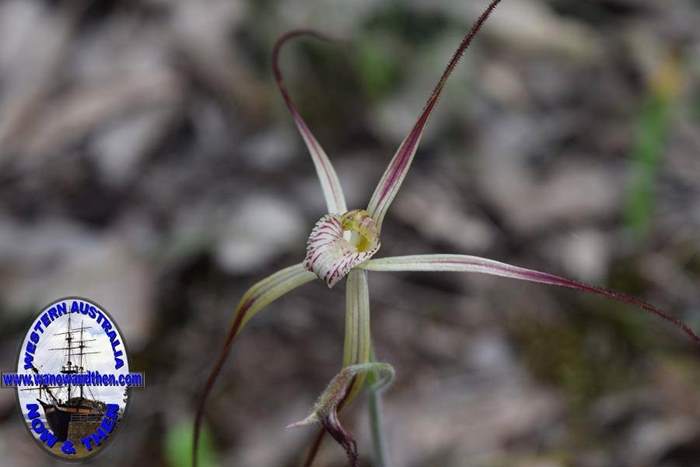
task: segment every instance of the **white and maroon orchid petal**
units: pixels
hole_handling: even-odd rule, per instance
[[[334,286],[338,281],[347,275],[352,268],[371,258],[378,250],[380,246],[375,222],[364,210],[353,210],[342,215],[330,214],[323,216],[315,225],[307,241],[307,252],[303,264],[306,269],[314,273],[330,287]]]
[[[371,362],[372,363],[357,364],[344,367],[331,381],[317,401],[311,414],[303,420],[290,424],[288,428],[297,427],[314,423],[321,423],[325,430],[345,449],[351,467],[358,467],[358,455],[356,443],[351,433],[342,426],[338,417],[338,411],[341,406],[346,403],[348,395],[357,378],[369,372],[376,372],[382,376],[378,385],[383,388],[387,386],[393,381],[395,373],[393,367],[387,363]]]
[[[484,258],[474,256],[442,254],[444,255],[415,255],[375,259],[363,264],[361,268],[373,271],[439,271],[474,272],[527,281],[569,288],[603,296],[609,299],[628,304],[634,305],[675,325],[688,335],[695,342],[700,344],[700,337],[685,323],[648,303],[628,295],[608,289],[589,285],[544,272],[537,271],[507,264]]]
[[[282,47],[288,40],[305,35],[325,40],[324,36],[316,32],[308,30],[295,30],[282,35],[275,44],[273,50],[273,70],[278,87],[298,129],[309,151],[317,173],[329,213],[340,214],[347,210],[345,198],[337,175],[334,168],[325,152],[299,113],[287,91],[279,65],[279,54]]]
[[[379,228],[390,205],[397,193],[410,167],[429,117],[440,96],[446,82],[465,51],[469,46],[474,37],[500,0],[492,0],[485,12],[480,16],[458,47],[429,98],[422,112],[408,135],[402,142],[375,189],[368,206],[367,210],[376,221]]]
[[[306,270],[301,263],[281,270],[256,283],[242,297],[234,313],[232,322],[220,354],[208,378],[201,396],[195,418],[194,426],[193,457],[193,467],[196,465],[199,436],[206,402],[211,391],[231,350],[235,338],[251,318],[265,307],[282,296],[296,288],[315,279],[314,275]]]

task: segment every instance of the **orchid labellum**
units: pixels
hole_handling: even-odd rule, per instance
[[[456,50],[414,125],[399,147],[381,178],[366,208],[348,210],[338,177],[329,159],[296,108],[284,84],[278,61],[280,49],[290,39],[305,35],[323,39],[319,33],[305,30],[292,31],[279,38],[273,49],[273,71],[283,98],[310,154],[318,176],[328,212],[324,214],[312,229],[308,240],[305,258],[300,263],[281,270],[253,285],[243,296],[235,311],[233,320],[220,356],[207,381],[195,419],[193,463],[196,467],[196,450],[206,400],[230,351],[234,339],[253,316],[281,296],[317,278],[332,287],[346,277],[346,332],[344,346],[343,367],[320,397],[310,416],[291,426],[318,423],[345,449],[352,466],[356,466],[358,461],[356,444],[349,432],[342,427],[338,419],[338,410],[352,400],[363,386],[368,374],[376,389],[378,383],[388,383],[393,376],[393,370],[388,364],[373,362],[370,333],[370,314],[368,288],[368,271],[400,272],[404,271],[473,272],[569,288],[591,293],[636,306],[676,325],[694,341],[700,344],[700,338],[685,324],[653,306],[635,298],[603,288],[587,285],[558,276],[479,257],[455,254],[414,255],[373,259],[379,250],[382,224],[389,208],[410,168],[427,122],[449,77],[466,49],[500,0],[493,0],[466,35]]]

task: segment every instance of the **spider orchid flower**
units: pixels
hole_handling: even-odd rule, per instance
[[[289,426],[297,426],[318,422],[345,449],[352,466],[357,466],[358,456],[355,441],[338,421],[338,411],[358,394],[369,372],[374,382],[387,383],[393,378],[393,370],[388,364],[374,362],[371,355],[370,316],[368,285],[368,271],[400,272],[404,271],[473,272],[574,289],[636,306],[677,326],[695,342],[700,344],[700,338],[684,323],[661,310],[636,298],[614,291],[585,284],[558,276],[479,257],[455,254],[414,255],[372,259],[380,248],[380,236],[383,221],[410,167],[429,118],[449,77],[473,39],[500,0],[492,0],[464,38],[453,55],[412,128],[400,145],[376,187],[366,208],[349,210],[336,172],[327,155],[306,124],[287,91],[278,63],[280,50],[289,40],[301,36],[325,39],[324,35],[308,30],[297,30],[286,33],[278,39],[273,49],[273,71],[280,91],[313,161],[318,176],[328,212],[315,224],[308,239],[305,258],[300,263],[281,270],[255,284],[244,294],[233,315],[233,320],[219,358],[211,372],[199,402],[194,429],[193,465],[196,466],[198,438],[206,400],[231,349],[232,343],[248,321],[269,304],[289,292],[317,278],[325,282],[330,288],[346,277],[346,330],[344,345],[343,368],[322,394],[308,418]],[[382,379],[379,374],[389,375]]]

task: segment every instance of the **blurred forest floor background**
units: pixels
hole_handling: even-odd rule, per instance
[[[13,368],[21,338],[40,307],[60,296],[81,294],[97,301],[113,315],[128,340],[132,368],[147,373],[147,389],[133,391],[129,412],[113,444],[93,465],[189,466],[188,437],[193,408],[239,297],[254,281],[303,258],[306,235],[325,209],[312,165],[278,93],[269,66],[275,37],[294,27],[315,28],[347,40],[337,44],[301,41],[285,49],[282,65],[299,108],[335,164],[352,208],[363,207],[391,156],[411,126],[457,43],[487,2],[479,0],[387,1],[5,0],[0,9],[0,368]],[[615,288],[641,297],[700,327],[700,4],[694,0],[504,0],[465,56],[433,116],[412,169],[384,225],[382,256],[439,252],[476,254]],[[568,291],[475,275],[370,273],[374,340],[379,359],[394,364],[398,377],[385,399],[386,429],[395,466],[632,467],[700,467],[700,368],[697,349],[678,331],[631,308]],[[207,408],[207,466],[298,466],[314,430],[284,430],[286,424],[303,417],[342,362],[344,291],[314,283],[277,302],[253,320],[240,339]],[[0,390],[0,459],[8,467],[58,464],[38,452],[19,419],[14,392]],[[363,465],[371,465],[365,401],[362,397],[343,416],[358,438]],[[317,466],[345,466],[343,451],[326,441]]]

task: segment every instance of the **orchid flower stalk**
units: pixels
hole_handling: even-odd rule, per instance
[[[196,413],[194,433],[193,465],[196,466],[198,439],[206,401],[228,355],[234,340],[248,321],[264,308],[283,295],[315,279],[321,279],[330,288],[346,277],[346,324],[342,368],[322,394],[309,417],[290,426],[318,423],[345,449],[351,466],[356,467],[358,463],[357,447],[352,435],[341,426],[337,411],[349,404],[362,388],[369,372],[374,390],[378,383],[388,383],[394,376],[390,364],[373,362],[370,326],[370,312],[368,286],[368,272],[402,272],[406,271],[445,272],[473,272],[574,289],[633,305],[677,326],[696,343],[700,343],[700,337],[684,323],[652,305],[622,293],[582,283],[551,274],[474,256],[455,254],[435,254],[374,258],[381,245],[380,238],[383,221],[411,166],[424,130],[445,85],[464,52],[500,0],[493,0],[465,36],[454,53],[414,125],[399,147],[379,181],[366,208],[349,210],[336,172],[328,157],[297,109],[285,86],[278,62],[281,49],[290,39],[306,35],[324,40],[322,34],[307,30],[294,30],[280,37],[273,48],[273,71],[280,91],[313,161],[319,179],[327,210],[311,230],[303,261],[273,274],[252,286],[245,294],[234,311],[232,323],[219,357],[208,379]]]

